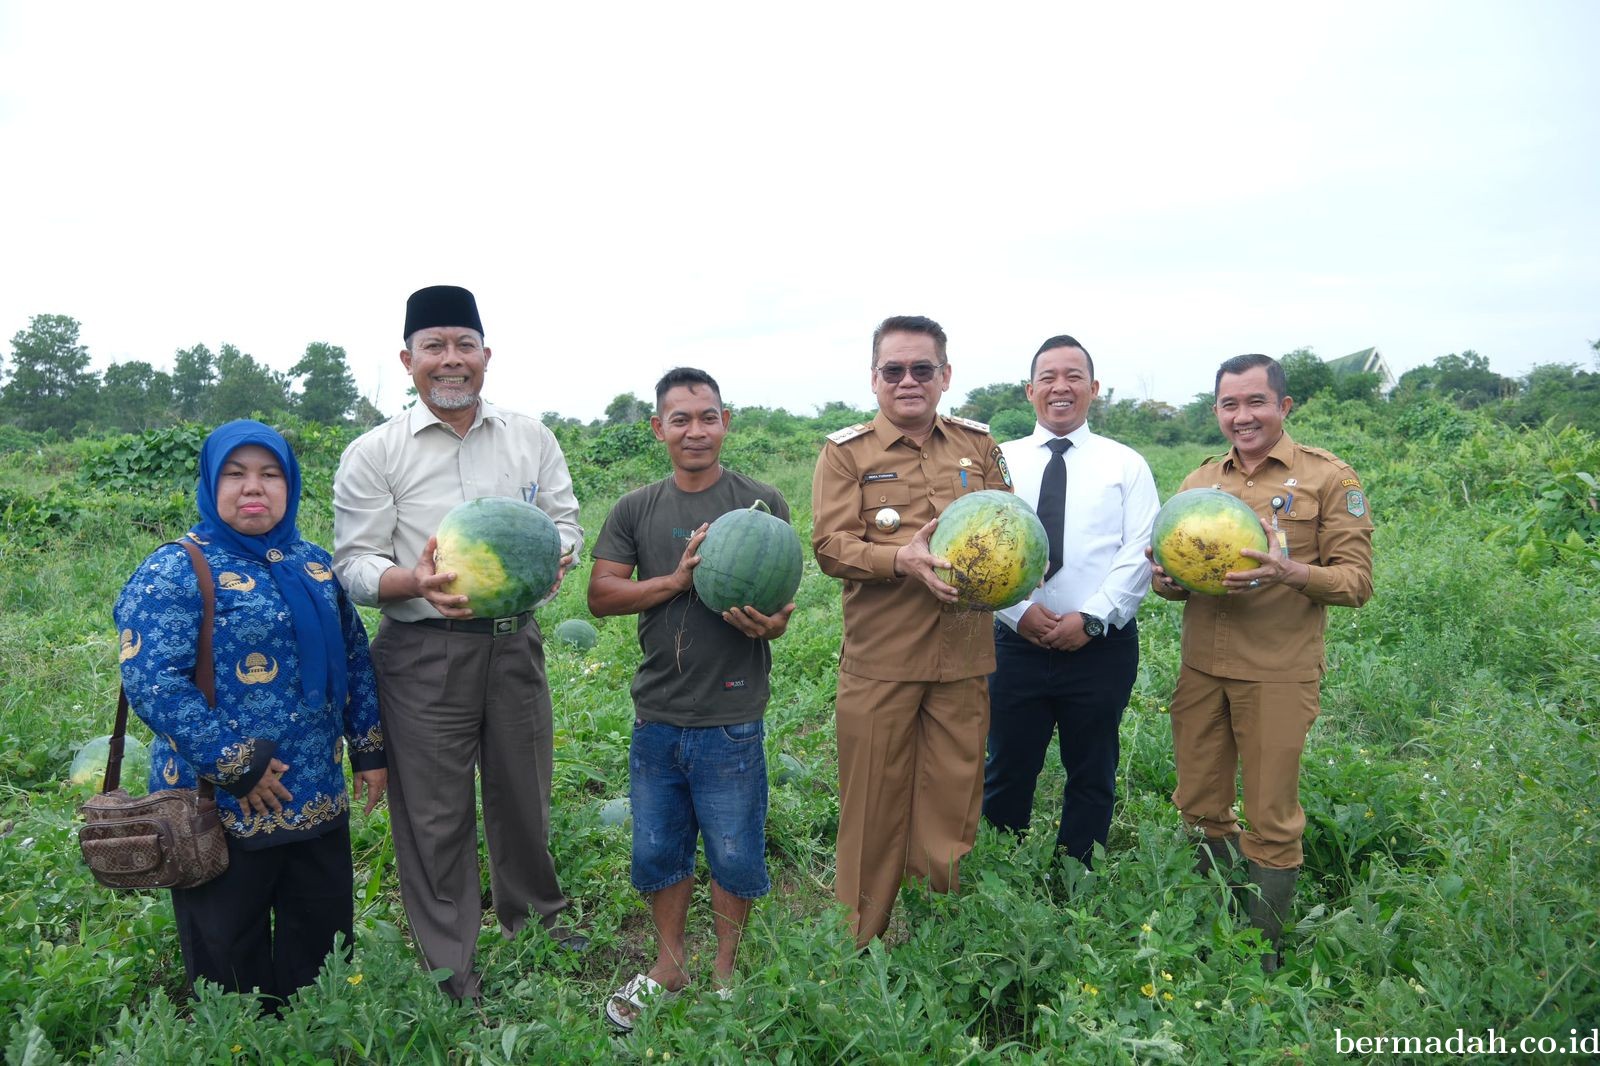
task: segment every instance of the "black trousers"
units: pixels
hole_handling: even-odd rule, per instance
[[[1120,748],[1118,729],[1136,677],[1139,653],[1136,622],[1132,621],[1074,652],[1055,651],[1032,644],[1001,623],[996,623],[996,669],[989,679],[991,711],[982,814],[993,825],[1016,833],[1028,830],[1036,785],[1052,734],[1060,732],[1060,758],[1066,774],[1057,846],[1088,865],[1095,842],[1106,843],[1111,821]]]
[[[334,933],[342,933],[350,944],[353,930],[353,877],[349,828],[347,824],[312,840],[246,851],[229,837],[229,868],[221,876],[196,888],[171,891],[182,956],[190,983],[202,977],[236,993],[259,989],[264,998],[284,1000],[301,987],[313,983],[334,943]]]

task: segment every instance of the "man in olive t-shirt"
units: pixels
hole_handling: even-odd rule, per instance
[[[666,444],[674,473],[663,480],[628,493],[614,506],[596,543],[588,606],[596,617],[637,613],[643,659],[631,687],[637,713],[628,759],[633,820],[632,881],[650,899],[659,947],[655,964],[606,998],[603,1014],[617,1029],[630,1030],[648,995],[681,990],[690,980],[685,968],[685,922],[692,893],[697,837],[703,838],[712,877],[711,891],[718,949],[713,976],[720,990],[730,985],[737,948],[752,900],[768,892],[764,835],[767,796],[763,718],[769,694],[770,642],[785,631],[793,603],[768,617],[745,605],[716,615],[696,597],[692,583],[697,552],[711,521],[763,499],[775,516],[788,521],[788,505],[776,489],[720,466],[720,450],[730,419],[715,381],[702,371],[678,367],[658,382],[652,432]]]

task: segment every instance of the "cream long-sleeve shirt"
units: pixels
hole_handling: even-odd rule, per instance
[[[1086,424],[1066,436],[1074,443],[1063,456],[1067,467],[1062,568],[1023,602],[997,612],[995,616],[1014,630],[1029,606],[1036,602],[1059,614],[1080,611],[1103,619],[1108,625],[1123,626],[1133,619],[1149,586],[1150,566],[1144,555],[1160,503],[1151,472],[1143,457],[1124,444],[1092,433]],[[1037,424],[1032,435],[1002,444],[1017,495],[1036,508],[1053,435]]]
[[[420,403],[362,435],[346,448],[334,479],[334,572],[357,604],[381,607],[386,616],[402,622],[440,616],[422,597],[379,604],[379,581],[392,566],[413,567],[448,510],[466,500],[494,495],[530,499],[555,521],[564,553],[579,554],[584,534],[577,521],[579,507],[563,453],[554,435],[539,420],[481,401],[472,425],[463,438]]]

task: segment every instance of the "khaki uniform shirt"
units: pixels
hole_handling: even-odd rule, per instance
[[[1209,675],[1240,680],[1298,682],[1319,680],[1325,671],[1324,638],[1327,605],[1359,607],[1372,595],[1372,523],[1364,491],[1351,467],[1327,451],[1296,444],[1285,432],[1253,475],[1244,474],[1236,449],[1204,465],[1186,477],[1180,489],[1215,487],[1239,498],[1270,523],[1272,496],[1292,497],[1287,512],[1279,515],[1279,529],[1286,534],[1290,557],[1311,567],[1305,590],[1278,585],[1257,591],[1218,596],[1192,594],[1185,604],[1182,634],[1182,662]]]
[[[1011,491],[1000,448],[981,423],[939,415],[927,441],[917,446],[879,413],[873,421],[830,434],[817,463],[813,483],[813,549],[822,572],[843,579],[844,642],[840,666],[848,672],[877,680],[947,682],[991,673],[995,662],[991,613],[943,606],[917,577],[895,577],[894,554],[958,496],[983,489]],[[877,518],[887,508],[899,513],[899,527],[886,531]]]
[[[420,403],[357,438],[344,452],[334,479],[334,571],[355,602],[377,607],[380,576],[392,566],[412,567],[447,513],[462,501],[489,496],[527,497],[536,485],[535,503],[555,521],[564,554],[580,552],[584,535],[578,523],[578,504],[564,456],[553,434],[539,420],[480,401],[472,426],[463,438]],[[381,604],[385,617],[407,622],[441,616],[427,600],[420,597]]]

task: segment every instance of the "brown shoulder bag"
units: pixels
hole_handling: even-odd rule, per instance
[[[217,812],[213,782],[201,777],[198,789],[166,789],[135,798],[119,785],[129,707],[126,691],[121,688],[102,790],[79,808],[86,822],[78,833],[82,855],[97,881],[109,888],[129,890],[196,887],[222,874],[228,867],[227,837]],[[196,655],[195,683],[211,706],[215,707],[215,682],[212,646],[215,594],[211,571],[199,548],[189,539],[177,541],[188,551],[202,593],[202,619]]]

